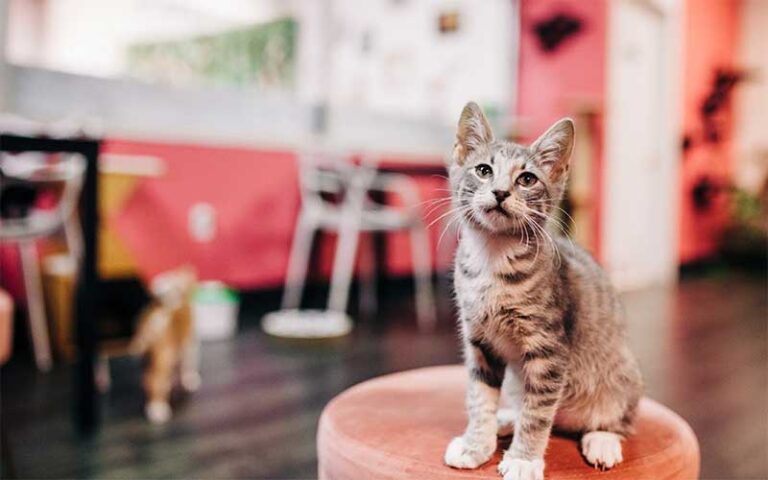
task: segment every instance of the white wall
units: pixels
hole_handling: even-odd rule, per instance
[[[735,127],[736,159],[733,171],[735,180],[738,185],[753,192],[757,192],[768,169],[768,32],[768,0],[743,0],[741,15],[741,35],[739,49],[739,66],[748,69],[753,75],[752,79],[739,85],[736,90]]]
[[[453,126],[467,100],[475,100],[484,105],[492,105],[505,112],[510,111],[515,85],[517,23],[513,0],[428,0],[401,2],[374,0],[363,2],[355,0],[334,0],[334,34],[331,46],[331,74],[329,98],[331,106],[368,108],[376,112],[428,118]],[[457,32],[441,34],[438,29],[438,14],[456,11],[459,15],[459,27]]]

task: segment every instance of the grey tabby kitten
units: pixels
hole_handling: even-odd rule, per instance
[[[565,188],[574,138],[574,125],[570,119],[560,120],[529,147],[495,140],[485,116],[477,105],[469,102],[461,114],[450,170],[450,180],[455,211],[460,215],[460,241],[455,262],[455,286],[466,365],[469,371],[467,398],[468,423],[464,435],[454,438],[445,452],[445,464],[458,468],[475,468],[488,461],[496,449],[498,435],[515,435],[498,468],[505,480],[543,480],[545,451],[552,427],[582,433],[581,450],[587,461],[598,468],[611,468],[622,461],[621,439],[630,432],[642,389],[642,380],[636,361],[626,345],[621,306],[604,273],[589,254],[550,230]]]

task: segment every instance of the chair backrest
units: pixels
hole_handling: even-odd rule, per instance
[[[324,152],[301,152],[298,158],[299,175],[301,192],[304,201],[325,201],[325,195],[338,195],[343,194],[346,182],[346,158],[339,154],[331,154]]]
[[[324,206],[337,205],[345,201],[352,187],[359,191],[365,191],[375,175],[375,169],[365,164],[361,165],[355,164],[353,155],[342,153],[332,153],[320,151],[301,152],[298,160],[301,195],[305,206]]]
[[[13,156],[7,155],[1,158],[0,167],[6,184],[16,181],[20,181],[32,186],[60,185],[61,193],[53,209],[42,211],[32,208],[25,217],[0,220],[0,238],[8,239],[27,238],[49,234],[60,228],[69,217],[74,214],[80,197],[85,170],[85,161],[80,155],[72,154],[62,155],[54,162],[49,162],[40,154],[21,154]]]

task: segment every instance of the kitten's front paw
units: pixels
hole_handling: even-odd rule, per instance
[[[622,437],[615,433],[599,431],[594,431],[584,434],[581,440],[582,453],[589,463],[598,468],[605,470],[610,469],[623,461],[621,441]]]
[[[462,469],[474,469],[487,462],[492,456],[496,448],[496,440],[494,437],[492,442],[489,441],[484,444],[468,444],[463,437],[455,437],[450,443],[447,448],[444,457],[444,462],[449,466]]]
[[[503,476],[503,480],[544,480],[544,462],[542,458],[538,458],[533,460],[526,460],[505,455],[503,459],[499,464],[498,469],[499,473]]]

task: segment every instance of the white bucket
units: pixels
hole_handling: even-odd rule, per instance
[[[197,337],[202,341],[212,341],[232,338],[237,330],[237,320],[239,309],[239,301],[236,293],[220,282],[204,282],[200,284],[193,300],[192,311]]]

